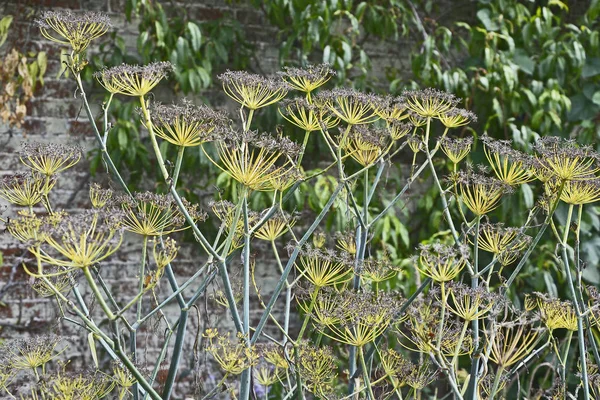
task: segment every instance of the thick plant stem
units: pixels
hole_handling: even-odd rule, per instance
[[[243,329],[246,345],[250,347],[250,260],[250,250],[249,217],[247,200],[247,191],[243,191],[242,196],[242,208],[244,228],[243,268]],[[251,366],[241,374],[240,387],[240,400],[248,400],[250,396],[250,384]]]
[[[84,267],[83,270],[86,279],[92,291],[100,306],[108,318],[110,320],[114,320],[115,316],[101,294],[94,280],[88,267]]]
[[[477,396],[477,388],[479,368],[479,358],[478,354],[479,340],[479,321],[476,317],[472,322],[472,326],[473,334],[472,332],[473,346],[475,346],[474,355],[472,359],[471,373],[466,398],[475,400]],[[473,256],[474,260],[473,265],[474,273],[471,280],[471,285],[472,289],[477,289],[479,285],[478,270],[478,242],[480,227],[481,216],[478,215],[476,221],[474,240],[474,254]]]
[[[363,347],[359,347],[358,350],[358,354],[361,364],[362,369],[362,373],[368,392],[369,398],[372,400],[376,400],[371,385],[369,374],[369,370],[366,365],[365,360],[364,354]]]
[[[167,170],[154,132],[153,125],[147,105],[147,102],[142,95],[139,98],[143,115],[145,120],[146,127],[148,131],[152,146],[154,150],[159,166],[161,172],[164,180],[168,182],[170,176]]]
[[[176,338],[168,374],[163,390],[163,400],[169,400],[172,394],[174,384],[180,362],[187,327],[188,315],[188,309],[182,309],[180,315]]]
[[[303,324],[296,340],[297,343],[300,343],[301,340],[307,327],[310,320],[310,316],[315,304],[320,287],[316,286],[311,294],[311,300],[304,319]]]
[[[180,146],[178,150],[175,167],[173,174],[172,181],[172,186],[176,188],[179,176],[182,163],[183,157],[185,151],[185,147],[184,146]]]
[[[562,249],[562,256],[569,285],[577,318],[578,336],[580,359],[581,376],[583,387],[584,400],[589,400],[589,377],[588,377],[586,360],[587,352],[585,342],[583,322],[583,317],[574,285],[569,263],[567,249],[567,245],[568,237],[573,210],[573,205],[570,203],[561,245]]]
[[[146,261],[147,255],[147,250],[148,236],[144,235],[142,251],[141,260],[138,271],[138,294],[142,294],[144,290],[145,268]],[[141,319],[142,307],[143,296],[140,296],[137,306],[136,311],[136,322]]]
[[[302,147],[299,154],[297,164],[299,168],[301,165],[302,160],[305,153],[306,148],[310,135],[311,132],[307,130],[305,133]]]
[[[490,399],[493,400],[498,390],[499,385],[503,370],[503,366],[499,365],[497,370],[496,373],[491,392]]]

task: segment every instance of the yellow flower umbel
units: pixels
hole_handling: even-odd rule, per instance
[[[43,36],[51,41],[66,45],[70,45],[75,53],[81,53],[88,47],[91,41],[105,34],[112,26],[111,22],[106,14],[94,12],[87,12],[80,15],[76,14],[69,10],[64,10],[60,11],[45,11],[42,15],[40,19],[36,21]]]
[[[472,112],[465,109],[459,108],[453,108],[446,112],[440,113],[438,117],[442,123],[446,128],[455,128],[466,125],[472,122],[477,122],[477,117]]]
[[[387,133],[385,130],[377,129],[371,129],[361,126],[353,126],[348,140],[345,144],[344,151],[363,167],[367,167],[373,164],[386,154],[389,148]]]
[[[378,284],[398,275],[401,270],[386,259],[380,260],[370,258],[363,261],[359,272],[360,276],[364,281],[372,283],[376,288]]]
[[[100,373],[92,374],[69,375],[64,375],[60,374],[49,379],[44,385],[42,391],[44,395],[42,398],[50,399],[71,400],[95,400],[104,398],[109,395],[113,388],[113,384],[106,375]]]
[[[541,320],[551,333],[554,329],[566,329],[574,332],[578,330],[577,321],[577,316],[573,304],[569,301],[561,301],[560,299],[552,298],[547,295],[540,293],[534,293],[536,297],[536,304],[541,316]]]
[[[50,227],[46,239],[46,243],[54,252],[49,252],[43,247],[33,247],[29,249],[41,262],[63,268],[65,273],[75,269],[83,269],[96,265],[116,252],[122,243],[122,231],[118,226],[120,215],[112,213],[93,211],[66,216],[54,227]]]
[[[520,322],[509,322],[503,324],[498,327],[491,344],[491,348],[490,359],[500,367],[505,369],[515,364],[524,357],[531,353],[536,343],[540,331],[530,327],[528,323]]]
[[[13,218],[7,223],[6,228],[11,235],[22,243],[32,242],[41,243],[45,241],[47,237],[49,228],[55,227],[65,215],[64,213],[56,213],[45,216],[39,216],[28,211],[20,211],[17,218]]]
[[[297,366],[303,383],[309,391],[319,396],[326,396],[333,390],[333,382],[336,376],[337,367],[336,363],[336,359],[331,348],[327,346],[315,347],[303,343],[298,350],[299,359]]]
[[[398,120],[393,120],[387,123],[387,130],[392,140],[397,141],[405,137],[408,133],[414,129],[413,125],[409,123],[405,123]]]
[[[336,247],[341,250],[346,252],[351,255],[356,254],[356,239],[353,232],[347,231],[343,233],[336,233]]]
[[[420,116],[424,118],[437,118],[455,108],[460,99],[456,98],[454,95],[431,88],[426,88],[428,89],[413,91],[408,91],[403,93],[403,97],[408,109]]]
[[[303,68],[284,67],[283,71],[279,73],[292,88],[306,94],[307,100],[310,101],[312,92],[329,81],[337,73],[327,64],[322,64],[318,65],[309,65]]]
[[[158,105],[153,107],[150,112],[154,131],[157,136],[176,146],[185,147],[193,147],[212,140],[211,135],[216,128],[221,126],[225,126],[227,122],[227,118],[222,114],[215,111],[204,105],[197,106],[189,101],[184,100],[181,105]]]
[[[501,199],[503,194],[511,191],[510,186],[499,180],[474,173],[458,172],[457,179],[459,185],[461,197],[464,203],[475,215],[480,216],[487,214],[497,208]]]
[[[462,161],[471,151],[471,147],[473,143],[473,137],[459,138],[453,139],[446,136],[441,139],[441,148],[444,153],[454,165],[454,170],[456,170],[456,165]]]
[[[386,293],[360,293],[347,291],[339,294],[348,298],[344,301],[339,303],[337,308],[331,312],[339,318],[339,323],[319,328],[324,335],[340,343],[346,344],[360,348],[373,341],[384,332],[391,323],[395,315],[399,308],[399,299],[396,298]]]
[[[112,198],[114,193],[111,189],[104,189],[99,185],[93,182],[90,186],[89,195],[91,203],[93,208],[99,209],[105,207]]]
[[[20,161],[33,171],[38,172],[46,176],[52,176],[69,168],[78,163],[82,155],[82,149],[78,146],[69,146],[56,144],[28,143],[24,143],[20,155]]]
[[[311,305],[303,297],[299,297],[298,303],[300,308],[306,316],[308,313],[315,324],[326,327],[341,323],[340,315],[335,311],[346,308],[350,305],[350,297],[344,296],[334,288],[328,287],[324,287],[318,291],[312,310],[310,309]]]
[[[531,241],[531,237],[521,233],[520,229],[516,228],[505,227],[501,224],[481,224],[478,240],[478,245],[481,250],[492,253],[496,256],[506,251],[519,252],[525,249]]]
[[[589,147],[579,147],[576,142],[555,137],[548,136],[540,139],[536,142],[535,148],[538,154],[537,158],[539,162],[540,167],[547,171],[542,175],[549,175],[554,177],[560,182],[575,180],[584,180],[589,179],[595,175],[600,169],[598,162],[599,158],[598,154]]]
[[[289,89],[288,84],[282,80],[267,78],[257,75],[248,73],[244,71],[227,71],[217,77],[222,81],[224,91],[229,97],[250,110],[255,110],[270,105],[279,101],[285,97]]]
[[[273,191],[272,181],[278,177],[286,174],[288,170],[295,167],[294,158],[298,153],[298,146],[287,138],[273,138],[267,135],[258,135],[252,131],[244,133],[232,133],[231,137],[217,143],[220,158],[223,166],[213,160],[207,155],[217,167],[228,174],[238,182],[250,189],[258,191]]]
[[[10,362],[13,368],[20,370],[34,370],[39,367],[43,367],[49,362],[58,356],[63,351],[57,352],[56,348],[58,344],[58,338],[47,336],[36,336],[31,338],[19,340],[10,346]]]
[[[338,118],[343,121],[348,125],[352,125],[369,124],[379,119],[372,106],[373,96],[362,93],[352,89],[338,88],[329,91],[324,91],[319,93],[316,97],[318,102],[323,104]]]
[[[122,224],[125,230],[145,236],[160,236],[187,229],[185,218],[173,198],[169,195],[161,195],[150,192],[136,193],[133,198],[126,196],[122,196],[119,200],[122,209],[124,213]],[[194,221],[204,220],[206,216],[198,210],[198,206],[189,204],[184,198],[183,201],[184,205]]]
[[[448,309],[454,314],[466,321],[472,321],[483,318],[491,309],[494,305],[500,303],[499,299],[490,293],[483,287],[479,287],[474,289],[461,284],[449,285],[449,291],[452,302],[447,303]]]
[[[533,160],[528,156],[512,148],[510,142],[491,139],[489,136],[485,135],[481,138],[484,144],[484,151],[492,169],[499,180],[511,186],[517,186],[535,179],[535,174],[533,168]]]
[[[466,264],[466,259],[465,254],[458,253],[454,248],[440,244],[435,244],[431,245],[421,245],[418,266],[419,271],[425,275],[431,278],[436,282],[447,282],[453,280],[462,270]]]
[[[229,375],[238,375],[250,367],[256,364],[258,360],[258,356],[255,351],[254,347],[248,347],[244,342],[243,337],[238,337],[237,340],[231,340],[229,333],[226,335],[215,334],[215,329],[208,329],[204,336],[208,338],[209,344],[206,351],[211,354],[222,370]]]
[[[268,241],[274,241],[286,233],[290,227],[294,226],[296,222],[296,219],[292,217],[285,212],[281,211],[267,220],[258,230],[256,230],[255,236],[260,239]]]
[[[317,249],[313,249],[307,248],[299,258],[299,263],[295,264],[301,274],[308,279],[309,282],[316,287],[319,288],[341,284],[346,282],[352,278],[352,269],[345,260],[340,259],[334,253]]]
[[[302,129],[307,132],[317,131],[323,128],[330,129],[334,127],[339,123],[339,119],[325,112],[323,108],[313,104],[308,103],[304,98],[296,98],[291,100],[286,100],[282,102],[279,111],[283,118],[292,124]]]
[[[57,181],[53,178],[48,178],[43,176],[38,173],[19,173],[17,174],[5,176],[0,179],[0,197],[15,205],[25,207],[32,207],[44,200]]]
[[[121,94],[129,96],[141,97],[145,95],[149,92],[164,78],[173,70],[173,65],[168,62],[155,62],[144,66],[122,64],[122,65],[103,70],[95,73],[94,76],[105,89],[112,94]]]
[[[399,122],[407,118],[408,118],[407,107],[402,97],[394,97],[389,95],[384,97],[371,97],[371,106],[376,114],[382,119],[383,119],[388,123],[395,122]]]
[[[593,203],[600,200],[600,179],[594,178],[585,180],[569,181],[565,182],[563,190],[560,197],[561,200],[568,204],[579,205]]]

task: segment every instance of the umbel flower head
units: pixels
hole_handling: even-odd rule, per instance
[[[112,26],[111,22],[108,16],[102,13],[94,12],[88,12],[81,14],[76,14],[69,10],[62,10],[60,11],[47,11],[43,12],[41,18],[36,21],[43,36],[50,40],[61,44],[70,45],[75,53],[80,53],[88,47],[91,41],[105,34]]]
[[[309,391],[319,396],[326,396],[333,390],[333,382],[337,374],[337,370],[336,359],[330,346],[324,346],[316,347],[303,343],[299,346],[298,355],[299,355],[298,370],[303,382]]]
[[[460,247],[460,253],[455,248],[439,243],[428,245],[420,245],[419,249],[420,251],[418,266],[419,271],[425,275],[431,278],[436,282],[447,282],[452,280],[459,274],[466,264],[467,258],[467,248]]]
[[[428,88],[423,90],[407,91],[403,93],[402,97],[407,106],[407,108],[421,117],[426,118],[440,118],[441,115],[453,110],[460,100],[452,94],[434,89]]]
[[[394,141],[400,140],[408,134],[414,128],[412,124],[403,122],[399,120],[392,120],[387,123],[387,129],[390,136]]]
[[[308,279],[311,284],[319,288],[341,284],[351,279],[353,270],[346,260],[341,258],[332,251],[317,249],[306,246],[302,251],[296,266],[301,274]]]
[[[371,97],[371,105],[375,113],[382,119],[389,123],[394,121],[399,122],[407,118],[408,118],[407,107],[403,98],[388,95],[384,97],[375,96]]]
[[[337,117],[349,125],[354,125],[367,124],[375,121],[380,118],[375,112],[372,106],[375,96],[364,94],[353,89],[341,88],[337,88],[332,90],[320,92],[316,97],[317,101],[323,104]]]
[[[450,138],[446,136],[440,139],[441,145],[441,149],[455,166],[459,163],[470,153],[473,142],[473,137],[459,138]]]
[[[270,217],[256,232],[255,236],[260,239],[268,241],[274,241],[278,238],[282,236],[287,232],[289,228],[295,225],[296,219],[291,216],[287,213],[282,211]],[[264,214],[268,210],[265,210]]]
[[[275,103],[285,97],[289,89],[289,85],[284,81],[280,79],[268,78],[243,71],[227,71],[217,77],[222,81],[225,93],[234,100],[243,106],[251,110],[255,110]]]
[[[99,209],[105,207],[113,197],[114,193],[111,189],[104,189],[96,183],[92,183],[90,186],[89,194],[92,207]]]
[[[532,157],[513,149],[510,141],[495,140],[484,134],[481,139],[484,144],[484,151],[491,167],[498,179],[511,186],[515,186],[534,180],[535,176],[533,168],[534,164]]]
[[[454,128],[466,125],[472,122],[476,122],[477,118],[475,114],[468,110],[460,108],[454,108],[444,113],[441,113],[438,118],[446,128]]]
[[[282,72],[278,72],[292,88],[307,94],[307,99],[310,100],[310,95],[312,91],[323,85],[336,75],[336,71],[331,68],[329,64],[321,64],[317,65],[309,65],[303,68],[288,67],[284,67]]]
[[[25,142],[22,146],[20,153],[20,158],[21,162],[34,171],[36,171],[46,176],[52,176],[73,166],[80,160],[83,152],[81,146],[70,146],[51,143],[49,144],[35,143],[29,143]]]
[[[330,129],[334,127],[339,123],[339,119],[325,112],[323,108],[313,104],[302,98],[296,98],[294,99],[282,101],[279,111],[283,118],[294,125],[308,132],[319,131],[323,126],[327,129]]]
[[[149,92],[164,78],[173,70],[173,65],[169,62],[154,62],[144,66],[123,64],[118,66],[102,70],[93,75],[105,89],[112,94],[120,94],[139,97],[145,95]]]
[[[597,202],[600,198],[600,179],[596,178],[584,179],[586,180],[569,181],[565,182],[563,190],[560,196],[561,200],[568,204],[579,205],[587,204]]]
[[[11,363],[12,367],[19,370],[25,370],[38,368],[43,366],[58,356],[61,352],[56,351],[59,341],[57,337],[45,336],[36,336],[26,339],[21,339],[14,342],[5,350],[9,351]]]
[[[538,140],[534,147],[538,155],[539,167],[546,171],[541,175],[555,177],[560,182],[572,180],[583,180],[592,178],[600,169],[599,162],[600,157],[591,147],[585,146],[579,146],[574,140],[566,140],[558,137],[546,136]]]
[[[228,119],[224,114],[215,111],[204,105],[195,105],[191,102],[184,99],[180,105],[154,105],[151,110],[152,121],[154,130],[157,136],[177,146],[186,147],[196,146],[208,141],[212,140],[212,133],[218,128],[226,126]]]
[[[469,171],[468,172],[460,171],[456,177],[459,184],[461,197],[464,203],[475,215],[480,216],[487,214],[497,207],[503,194],[511,192],[511,187],[502,181]]]
[[[61,374],[51,377],[43,384],[42,388],[43,398],[67,400],[93,400],[105,398],[111,392],[114,387],[108,376],[98,372],[88,373],[73,375]]]
[[[5,176],[0,179],[0,197],[15,205],[25,207],[32,207],[41,202],[48,194],[57,181],[53,178],[48,178],[36,173],[28,172],[30,173],[19,173]]]
[[[569,301],[561,301],[560,299],[554,298],[542,293],[535,292],[536,300],[536,305],[539,311],[541,319],[550,332],[556,329],[566,329],[572,331],[577,331],[577,316],[573,304]]]
[[[371,129],[365,126],[353,126],[348,139],[345,143],[344,150],[348,154],[357,162],[364,167],[370,166],[378,160],[389,150],[389,139],[388,132],[383,129]]]
[[[345,301],[338,303],[338,307],[330,311],[332,315],[338,318],[339,324],[330,324],[327,329],[319,328],[324,335],[340,343],[348,344],[352,346],[361,347],[371,342],[384,332],[391,323],[400,307],[400,299],[388,293],[382,292],[376,293],[345,291],[339,295],[347,297]]]
[[[296,166],[293,161],[299,152],[299,146],[287,138],[280,137],[276,139],[266,134],[260,135],[256,132],[249,131],[245,132],[231,132],[225,134],[217,144],[220,158],[223,166],[211,159],[218,168],[227,173],[234,179],[250,189],[258,191],[268,191],[273,190],[272,181],[278,177],[286,174]]]
[[[501,304],[501,299],[497,296],[489,292],[486,288],[482,287],[472,288],[460,283],[449,285],[449,291],[452,301],[448,305],[448,309],[454,314],[466,321],[472,321],[483,318],[492,308],[496,304]]]
[[[508,251],[517,253],[525,249],[531,243],[531,237],[522,233],[520,229],[517,228],[507,227],[500,223],[496,224],[490,224],[486,223],[481,225],[478,240],[479,249],[492,253],[497,256],[500,254]]]
[[[61,273],[67,273],[74,269],[88,268],[99,263],[117,251],[122,242],[122,231],[119,227],[119,221],[123,217],[115,211],[86,210],[86,212],[65,216],[56,226],[47,226],[46,243],[52,251],[49,251],[42,246],[30,247],[29,249],[41,262],[66,269]]]
[[[203,336],[208,339],[209,343],[207,347],[207,352],[211,354],[223,371],[231,375],[238,375],[248,368],[256,364],[259,359],[254,347],[248,347],[244,342],[242,337],[238,336],[236,340],[231,339],[229,333],[226,335],[220,335],[216,329],[208,329]]]
[[[114,204],[120,204],[124,214],[122,225],[125,230],[145,236],[159,236],[186,229],[189,227],[185,225],[185,218],[174,199],[169,195],[161,195],[150,192],[134,193],[133,198],[126,196],[122,196],[114,200]],[[192,205],[184,199],[182,199],[184,205],[194,221],[206,219],[206,215],[198,210],[198,205]]]
[[[532,327],[530,321],[522,320],[515,322],[509,322],[500,324],[496,329],[491,346],[490,360],[502,367],[507,368],[515,364],[524,357],[531,353],[535,346],[540,331]]]
[[[18,240],[23,243],[41,243],[45,241],[49,231],[59,223],[65,215],[64,213],[55,213],[44,216],[39,216],[28,211],[20,211],[17,218],[12,218],[6,226],[9,233]]]

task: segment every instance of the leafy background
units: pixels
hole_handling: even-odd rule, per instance
[[[363,90],[398,95],[408,88],[436,87],[463,97],[463,106],[477,113],[478,122],[464,129],[459,135],[478,137],[485,133],[495,138],[512,140],[519,149],[529,152],[537,137],[551,135],[575,138],[579,143],[594,144],[599,136],[600,95],[599,0],[570,3],[555,1],[483,0],[456,2],[382,0],[378,1],[297,0],[249,1],[260,13],[260,22],[269,33],[275,31],[279,66],[327,62],[337,70],[335,85],[349,85]],[[88,68],[87,80],[93,84],[91,72],[105,66],[167,59],[177,66],[169,87],[163,87],[163,94],[174,99],[185,96],[223,105],[216,92],[221,88],[215,76],[226,69],[248,69],[257,73],[265,73],[262,63],[241,22],[226,13],[209,20],[194,20],[186,10],[186,3],[176,5],[148,0],[126,0],[126,17],[138,25],[137,54],[130,52],[117,32],[90,58],[94,68]],[[418,243],[446,233],[436,190],[422,183],[413,190],[413,196],[419,195],[415,206],[405,207],[403,202],[380,221],[375,230],[378,241],[372,243],[372,251],[386,251],[398,263],[405,263]],[[133,105],[116,101],[111,109],[113,124],[108,146],[118,166],[127,171],[133,187],[139,187],[145,179],[150,161],[146,143]],[[560,296],[565,278],[555,262],[554,249],[547,237],[540,245],[538,252],[516,281],[517,292],[539,290]],[[186,183],[190,197],[215,197],[215,186],[224,191],[235,191],[235,184],[229,177],[208,168],[208,161],[202,153],[190,151],[182,170],[182,179],[201,168],[206,179]],[[587,208],[582,229],[582,253],[587,266],[584,276],[590,283],[600,284],[598,265],[600,258],[600,220],[597,208]],[[288,207],[290,211],[318,212],[328,198],[334,184],[331,178],[322,175],[315,184],[304,184]],[[516,194],[507,199],[491,218],[516,226],[523,224],[526,214],[513,214],[514,209],[530,209],[538,195],[533,187],[524,184]],[[392,160],[385,176],[387,186],[398,187],[405,175],[412,155],[401,153]],[[282,120],[273,108],[259,114],[257,127],[279,125],[294,137],[294,128]],[[407,67],[381,66],[376,62],[376,44],[404,62]],[[326,222],[328,231],[343,230],[345,206],[339,203]],[[324,146],[312,139],[309,151],[316,155],[306,169],[318,168],[319,153],[326,157]],[[374,211],[384,208],[391,199],[384,192],[373,204]],[[258,196],[252,206],[257,209],[266,206],[269,199]],[[94,173],[100,165],[99,154],[93,154],[91,166]],[[471,158],[476,163],[483,159],[481,148]],[[415,284],[411,278],[408,282],[391,282],[407,288]],[[165,146],[162,150],[170,160],[172,150]]]

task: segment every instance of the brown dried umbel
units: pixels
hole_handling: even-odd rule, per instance
[[[460,102],[460,99],[449,93],[430,88],[421,90],[407,91],[403,93],[402,97],[408,108],[410,110],[423,118],[438,118],[442,115],[454,109],[456,105]]]

